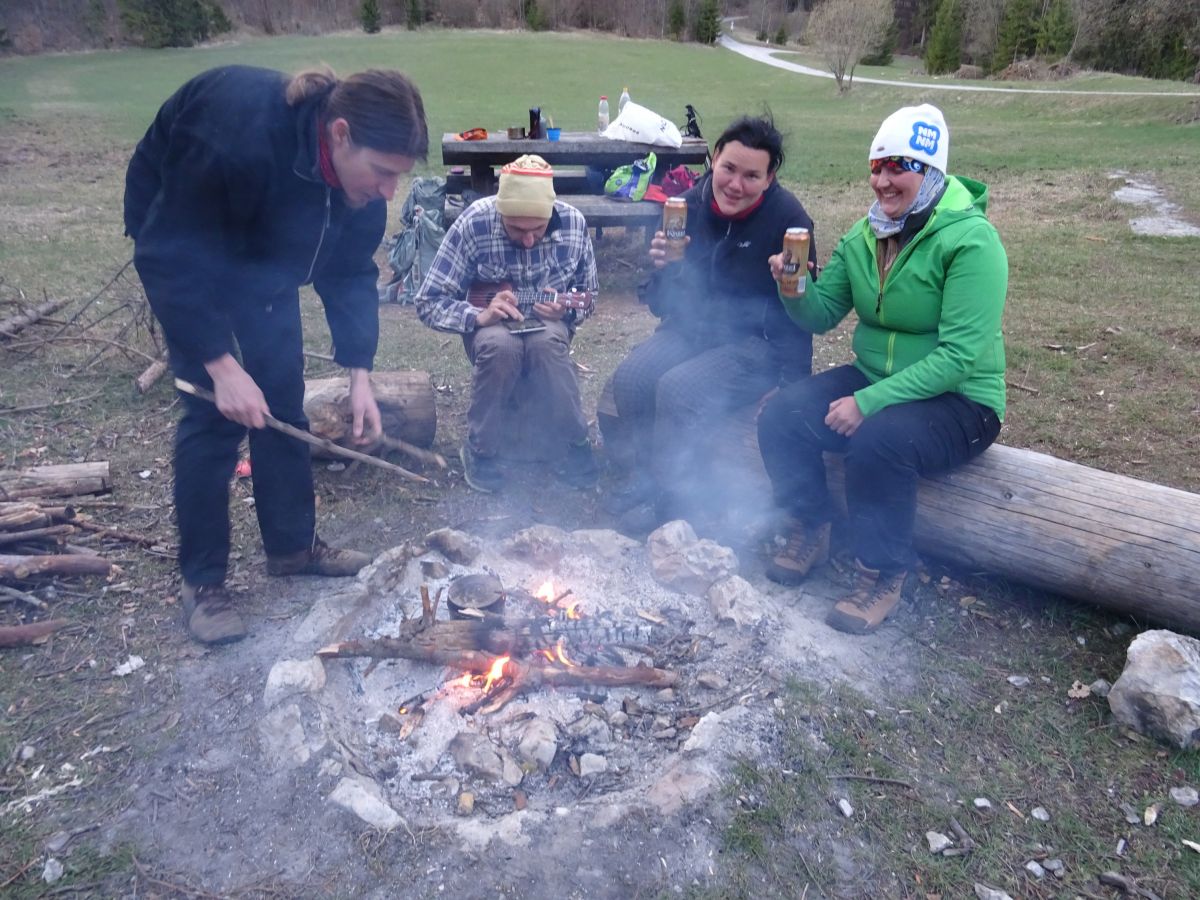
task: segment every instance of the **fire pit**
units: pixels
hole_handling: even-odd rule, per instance
[[[695,538],[685,523],[673,523],[643,545],[608,531],[565,532],[537,525],[486,551],[469,535],[449,531],[429,535],[423,546],[394,548],[365,570],[352,591],[320,601],[292,638],[299,648],[317,649],[317,660],[294,658],[277,663],[268,680],[269,710],[260,727],[262,743],[284,765],[298,767],[318,756],[319,790],[380,829],[411,823],[448,829],[469,846],[482,846],[497,838],[520,844],[542,828],[558,828],[575,816],[581,829],[604,827],[629,814],[670,815],[717,788],[734,757],[755,755],[773,743],[782,683],[804,655],[811,665],[830,653],[825,636],[796,636],[780,626],[790,611],[737,574],[733,552]]]

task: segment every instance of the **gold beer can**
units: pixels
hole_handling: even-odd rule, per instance
[[[810,236],[807,228],[794,227],[786,229],[783,241],[783,254],[784,258],[783,271],[779,282],[781,295],[789,297],[799,297],[805,295]]]
[[[663,218],[663,231],[667,241],[666,256],[666,261],[680,261],[684,259],[686,244],[687,203],[683,197],[669,197],[664,205]]]

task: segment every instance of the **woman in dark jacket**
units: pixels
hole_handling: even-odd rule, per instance
[[[264,69],[233,66],[209,70],[186,83],[164,104],[131,159],[126,178],[125,226],[135,243],[134,260],[152,308],[162,326],[176,376],[215,392],[215,405],[185,394],[175,450],[175,493],[185,625],[195,639],[213,644],[243,638],[246,628],[224,587],[229,546],[228,487],[241,439],[250,428],[254,494],[270,574],[351,575],[369,560],[365,554],[331,549],[317,539],[308,445],[264,427],[266,415],[306,429],[299,287],[311,283],[322,299],[338,362],[349,370],[354,436],[363,440],[379,432],[381,422],[368,379],[378,336],[375,252],[384,233],[387,205],[400,177],[427,153],[428,137],[422,101],[416,87],[398,72],[367,71],[339,81],[328,68],[291,76]]]
[[[667,263],[665,234],[656,233],[649,252],[655,272],[643,290],[643,299],[663,322],[653,336],[632,350],[613,375],[612,391],[617,417],[601,417],[606,444],[633,466],[632,478],[608,499],[609,511],[622,515],[621,530],[641,533],[684,510],[700,485],[710,492],[707,433],[726,413],[759,400],[770,390],[808,375],[811,369],[812,335],[791,321],[779,303],[767,258],[780,250],[787,228],[814,226],[800,202],[774,178],[784,159],[782,137],[769,118],[746,118],[733,122],[716,142],[712,170],[684,195],[688,205],[687,246],[683,262]],[[815,244],[810,241],[810,259],[815,259]]]

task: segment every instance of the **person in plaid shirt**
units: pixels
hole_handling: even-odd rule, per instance
[[[523,377],[528,375],[541,393],[550,431],[566,445],[561,478],[580,489],[594,486],[598,476],[573,365],[568,351],[576,326],[593,312],[598,283],[594,253],[583,215],[555,197],[552,168],[538,155],[525,155],[501,169],[498,195],[476,201],[453,222],[414,300],[421,321],[435,330],[461,334],[474,370],[467,436],[460,453],[468,484],[477,490],[494,493],[504,482],[499,462],[507,403]],[[581,291],[591,295],[581,309],[570,308],[558,301],[544,303],[542,291]],[[545,327],[525,332],[510,331],[510,324],[536,318]],[[487,293],[486,284],[495,292],[483,306],[473,304],[467,295]]]

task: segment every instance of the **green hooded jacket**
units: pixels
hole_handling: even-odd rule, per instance
[[[872,383],[853,395],[865,417],[893,404],[926,399],[953,390],[995,410],[1002,421],[1005,413],[1005,359],[1001,322],[1008,281],[1007,257],[997,232],[985,216],[988,194],[986,185],[963,177],[949,176],[944,193],[924,227],[901,249],[881,287],[876,257],[877,240],[864,216],[840,241],[817,283],[809,276],[805,295],[799,298],[780,297],[790,317],[803,328],[821,334],[835,327],[854,308],[859,318],[853,337],[855,365]]]

